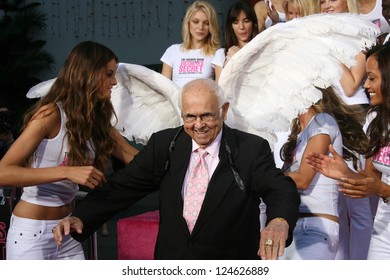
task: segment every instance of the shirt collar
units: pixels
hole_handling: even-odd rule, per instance
[[[208,152],[209,156],[210,155],[213,157],[218,157],[221,141],[223,129],[221,129],[217,136],[211,144],[204,149]],[[193,139],[192,141],[192,153],[200,147]]]

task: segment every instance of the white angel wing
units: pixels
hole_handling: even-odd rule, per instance
[[[142,144],[146,144],[151,134],[162,129],[179,126],[182,122],[180,116],[180,110],[178,106],[179,100],[180,88],[169,79],[159,73],[141,65],[123,63],[119,63],[116,74],[116,78],[118,83],[112,90],[111,99],[118,120],[113,119],[112,122],[122,135],[128,139]],[[39,98],[47,94],[51,86],[55,82],[55,78],[40,83],[30,89],[27,94],[27,98]]]
[[[32,99],[36,98],[39,98],[47,94],[49,91],[56,78],[54,78],[49,80],[41,82],[31,88],[30,89],[27,93],[26,97]]]
[[[175,127],[181,124],[179,101],[180,88],[169,79],[157,72],[140,65],[120,63],[116,72],[116,76],[118,84],[112,91],[111,100],[118,118],[118,122],[115,126],[123,136],[138,143],[146,144],[152,133],[162,129]]]
[[[227,122],[231,126],[261,136],[269,141],[271,149],[276,140],[275,132],[287,131],[293,118],[304,111],[322,97],[321,92],[314,87],[325,88],[331,85],[333,81],[339,81],[342,73],[341,63],[349,67],[356,63],[355,56],[365,47],[371,46],[374,42],[379,30],[376,26],[357,15],[349,14],[335,14],[331,15],[317,14],[278,24],[260,33],[231,58],[221,73],[219,84],[223,89],[230,104],[230,111]]]

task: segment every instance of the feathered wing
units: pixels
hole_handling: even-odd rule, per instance
[[[227,123],[231,126],[263,137],[269,141],[272,148],[276,140],[275,132],[287,131],[293,118],[303,112],[322,97],[321,92],[315,87],[324,88],[328,87],[335,81],[339,81],[342,73],[341,63],[349,67],[356,63],[355,57],[363,48],[372,46],[379,31],[375,25],[356,15],[350,14],[336,14],[330,15],[318,14],[293,20],[286,23],[276,25],[260,33],[231,58],[221,73],[219,84],[223,89],[231,105]]]
[[[56,78],[54,78],[49,80],[41,82],[31,88],[30,89],[27,93],[26,97],[32,99],[36,98],[39,98],[47,94],[49,91]]]
[[[120,63],[117,70],[116,76],[118,84],[112,91],[111,100],[118,118],[118,122],[115,125],[122,135],[131,140],[135,140],[137,143],[146,144],[152,133],[162,129],[175,127],[181,125],[180,110],[178,106],[180,90],[172,81],[159,73],[140,65]]]
[[[180,88],[169,79],[159,73],[141,65],[123,63],[119,63],[116,74],[117,84],[112,90],[111,99],[117,118],[113,118],[112,123],[124,137],[142,144],[146,144],[152,133],[167,128],[175,127],[181,124],[179,101]],[[26,96],[29,98],[39,98],[47,94],[55,80],[55,78],[40,83],[30,89]]]

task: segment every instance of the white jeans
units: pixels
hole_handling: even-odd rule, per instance
[[[336,259],[341,260],[363,260],[367,259],[368,250],[370,242],[373,225],[373,217],[369,197],[356,199],[345,196],[341,191],[339,195],[338,205],[340,221],[340,229],[339,248],[337,252]]]
[[[335,258],[338,246],[338,242],[339,224],[326,218],[318,217],[307,217],[303,218],[299,218],[293,233],[293,243],[288,247],[286,249],[283,256],[278,259],[291,260],[331,260]]]
[[[6,242],[6,256],[7,260],[38,260],[61,259],[84,260],[85,258],[81,244],[75,240],[69,235],[64,237],[62,246],[57,247],[51,229],[58,224],[59,220],[37,220],[22,218],[12,215]]]
[[[374,222],[374,226],[371,238],[369,250],[367,259],[374,260],[390,260],[390,223],[384,221],[376,220]]]

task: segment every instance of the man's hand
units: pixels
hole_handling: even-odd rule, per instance
[[[67,235],[74,231],[75,231],[80,234],[82,233],[83,224],[81,220],[79,218],[72,216],[68,216],[70,217],[66,217],[59,222],[52,230],[54,238],[55,242],[56,241],[57,245],[62,245],[63,235]]]
[[[283,255],[286,241],[288,237],[288,232],[289,226],[286,220],[282,218],[273,218],[268,224],[261,232],[261,236],[259,249],[258,254],[262,260],[276,260],[278,257]]]

